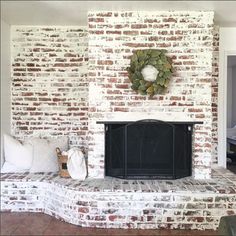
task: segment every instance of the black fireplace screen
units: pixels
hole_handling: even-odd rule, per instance
[[[191,176],[192,148],[192,124],[180,123],[171,123],[155,120],[142,120],[135,122],[116,122],[108,124],[105,124],[105,175],[122,178],[139,179],[151,179],[155,178],[164,179],[174,179],[187,176]]]

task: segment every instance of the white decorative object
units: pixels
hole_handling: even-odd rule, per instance
[[[35,138],[31,139],[31,143],[32,143],[34,149],[33,154],[33,158],[32,167],[30,168],[30,172],[57,172],[59,169],[58,161],[56,153],[56,148],[59,147],[61,151],[69,150],[68,149],[68,137],[61,137],[57,138],[46,138],[48,139],[40,138]]]
[[[68,171],[72,179],[83,180],[86,178],[87,174],[87,172],[85,160],[83,152],[78,148],[74,147],[69,150],[66,155],[68,155],[68,159],[67,164]],[[61,154],[65,155],[65,151]]]
[[[146,65],[141,71],[141,75],[142,74],[145,81],[147,81],[151,82],[155,81],[157,76],[159,72],[154,66],[150,65]]]
[[[33,146],[28,142],[21,142],[17,140],[11,136],[6,134],[5,133],[3,137],[4,145],[4,152],[5,162],[7,162],[11,167],[12,172],[13,171],[15,166],[15,171],[17,172],[20,170],[25,171],[29,170],[31,168],[33,157]]]

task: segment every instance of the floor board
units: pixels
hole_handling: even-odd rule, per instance
[[[1,235],[64,235],[99,236],[155,236],[159,235],[161,236],[165,235],[172,236],[180,235],[178,236],[211,235],[217,235],[216,231],[206,230],[208,231],[184,230],[138,230],[132,229],[128,230],[120,229],[110,229],[88,228],[80,227],[67,223],[63,222],[45,214],[41,213],[11,213],[5,212],[1,214]]]

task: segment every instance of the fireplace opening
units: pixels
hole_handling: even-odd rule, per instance
[[[115,177],[127,179],[175,179],[192,175],[192,135],[193,125],[197,122],[166,122],[158,120],[140,120],[142,121],[130,122],[97,122],[105,124],[105,175]]]

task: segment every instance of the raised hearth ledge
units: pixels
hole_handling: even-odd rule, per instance
[[[219,222],[221,216],[227,215],[236,214],[236,175],[225,169],[221,168],[213,170],[212,179],[208,180],[196,180],[191,177],[175,180],[124,180],[108,177],[104,179],[87,179],[83,181],[62,178],[54,173],[10,173],[1,175],[1,211],[24,212],[42,212],[76,225],[87,227],[114,228],[127,228],[150,229],[164,228],[171,229],[196,229],[200,230],[209,229],[217,229]]]

